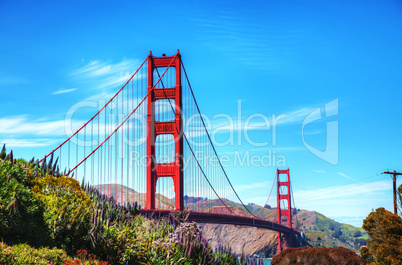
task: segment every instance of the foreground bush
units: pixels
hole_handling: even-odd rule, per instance
[[[289,264],[306,265],[326,264],[349,265],[361,265],[365,264],[364,260],[360,257],[354,252],[342,247],[336,248],[314,248],[304,247],[302,248],[287,249],[277,255],[275,255],[271,261],[271,265],[285,265]]]
[[[103,261],[98,260],[98,259],[95,255],[87,254],[89,253],[85,250],[78,250],[77,253],[77,257],[72,260],[69,259],[65,260],[64,261],[64,265],[110,265],[110,263]]]
[[[55,248],[49,248],[45,247],[36,249],[27,244],[18,244],[13,246],[9,246],[2,241],[0,244],[0,264],[12,265],[10,264],[19,265],[35,264],[68,265],[111,265],[107,262],[101,261],[95,256],[90,254],[85,250],[77,250],[77,257],[73,258],[69,257],[64,250]]]
[[[51,243],[50,232],[45,222],[41,205],[36,201],[32,192],[29,186],[28,174],[29,170],[29,165],[22,160],[13,160],[12,156],[3,161],[0,157],[0,241],[5,239],[8,244],[16,244],[21,242],[25,242],[37,247],[47,245]]]
[[[18,265],[37,264],[63,264],[64,260],[68,259],[68,257],[64,251],[60,249],[54,248],[51,249],[46,247],[42,248],[36,249],[27,244],[20,244],[12,246],[9,246],[2,242],[0,245],[0,264],[14,264]]]
[[[90,220],[92,212],[92,203],[80,186],[79,182],[72,178],[64,176],[56,177],[49,175],[34,177],[31,171],[29,171],[30,184],[32,193],[38,204],[43,210],[43,218],[47,226],[54,245],[64,249],[71,255],[75,254],[76,250],[87,247],[88,236],[88,232],[90,228]]]

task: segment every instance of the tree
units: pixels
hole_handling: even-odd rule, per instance
[[[361,257],[368,263],[366,264],[371,264],[375,262],[375,258],[374,257],[370,252],[370,250],[366,247],[361,247],[360,250]]]
[[[353,235],[355,237],[361,237],[362,235],[361,231],[358,230],[354,232]]]
[[[336,227],[334,231],[331,235],[332,237],[339,238],[340,235],[341,237],[342,233],[342,232],[340,228],[338,227],[337,229]]]
[[[361,239],[357,238],[354,240],[355,245],[359,245],[362,246],[367,244],[366,240],[364,239],[363,239],[359,238]]]
[[[363,221],[363,229],[367,231],[370,238],[366,241],[370,247],[369,254],[373,255],[379,264],[399,264],[402,259],[402,220],[399,216],[388,211],[383,208],[378,208],[375,212],[371,212],[367,218]]]

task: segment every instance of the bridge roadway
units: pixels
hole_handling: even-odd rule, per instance
[[[299,234],[299,231],[290,228],[267,220],[248,217],[240,216],[235,216],[222,214],[195,212],[190,212],[187,221],[193,221],[199,223],[229,224],[230,225],[238,225],[254,227],[267,229],[279,232],[286,234]],[[175,213],[174,211],[160,210],[151,210],[141,209],[140,214],[149,218],[156,218],[169,217],[171,213]]]

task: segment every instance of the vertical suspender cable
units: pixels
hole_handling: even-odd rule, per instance
[[[123,205],[123,199],[124,201],[123,194],[123,186],[124,182],[123,177],[124,171],[123,167],[124,163],[124,158],[123,160],[124,154],[124,145],[123,141],[124,135],[124,127],[128,125],[124,124],[122,125],[121,136],[121,158],[120,156],[121,162],[121,178],[120,189],[121,205]],[[121,108],[122,108],[121,112],[123,115],[124,111],[124,102],[125,104],[124,96],[124,92],[123,90],[122,97]]]

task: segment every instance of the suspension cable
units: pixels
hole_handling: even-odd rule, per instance
[[[273,188],[275,184],[275,181],[274,181],[271,188],[270,192],[266,201],[264,205],[261,209],[256,215],[257,216],[261,213],[262,213],[263,210],[265,206],[265,204],[266,206],[271,195]]]
[[[43,158],[38,162],[42,162],[42,161],[53,153],[62,146],[73,137],[80,131],[100,113],[124,88],[126,86],[142,67],[148,59],[150,56],[149,54],[146,58],[135,72],[128,80],[120,89],[104,106],[92,117],[81,127],[68,138],[62,143],[48,154]]]
[[[146,95],[132,112],[126,117],[112,133],[100,144],[89,154],[79,163],[72,169],[66,174],[68,175],[87,159],[90,156],[96,151],[97,151],[99,147],[103,145],[114,133],[118,130],[141,105],[154,89],[156,85],[160,82],[161,78],[163,77],[167,70],[173,62],[177,56],[178,52],[173,58],[169,65],[164,72],[157,82],[153,86]]]
[[[297,210],[293,194],[293,189],[290,181],[289,179],[290,187],[290,192],[292,199],[294,207],[296,211],[296,216],[295,214],[296,220],[296,226],[298,230],[298,228],[299,222],[297,216]],[[290,210],[292,213],[292,210],[290,206]]]
[[[217,154],[216,150],[208,132],[208,131],[206,128],[205,123],[203,119],[198,105],[195,97],[190,83],[183,63],[181,62],[185,75],[187,81],[193,98],[197,109],[201,120],[205,131],[207,135],[212,147],[216,157],[223,172],[227,180],[230,185],[236,196],[239,200],[245,209],[253,216],[257,218],[259,218],[251,212],[245,205],[238,195],[229,179],[225,170]]]

